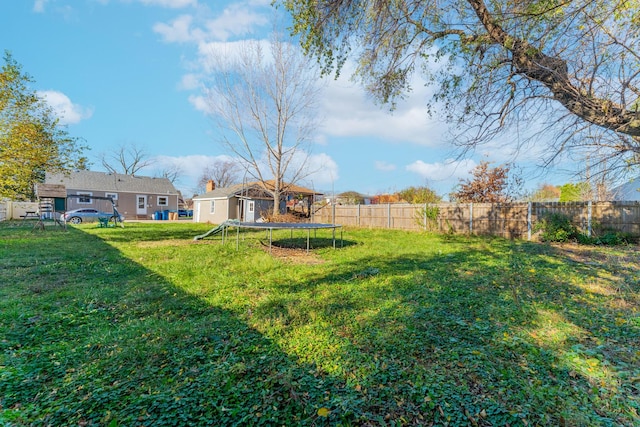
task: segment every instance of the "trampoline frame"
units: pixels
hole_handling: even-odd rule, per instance
[[[336,249],[336,229],[340,227],[340,247],[343,247],[343,238],[342,225],[317,223],[298,223],[250,222],[238,222],[234,221],[229,223],[225,230],[222,231],[222,242],[224,243],[228,228],[232,227],[236,227],[236,249],[239,249],[239,236],[241,228],[252,229],[262,229],[267,230],[269,239],[269,250],[271,253],[273,239],[272,234],[274,229],[286,229],[291,230],[291,236],[293,236],[293,230],[307,230],[307,244],[306,251],[309,252],[310,248],[310,234],[311,230],[317,231],[319,229],[332,229],[332,236],[333,248]]]

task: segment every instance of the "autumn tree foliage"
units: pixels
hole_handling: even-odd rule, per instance
[[[363,204],[365,200],[363,195],[355,191],[347,191],[341,193],[337,195],[337,199],[343,203],[348,204]]]
[[[544,183],[539,185],[529,198],[530,201],[539,202],[552,201],[556,201],[560,198],[561,190],[560,188],[548,183]]]
[[[0,71],[0,198],[8,198],[18,200],[32,200],[35,196],[35,185],[44,180],[45,171],[61,172],[74,168],[85,168],[89,162],[81,153],[86,147],[79,144],[77,139],[70,136],[60,124],[51,107],[28,86],[33,83],[33,79],[22,71],[21,65],[17,63],[9,52],[5,52],[3,66]]]
[[[460,202],[485,203],[503,203],[513,201],[521,184],[519,177],[510,177],[511,166],[507,165],[498,166],[493,168],[489,168],[489,162],[482,162],[472,171],[472,178],[465,180],[461,180],[457,190],[450,194],[451,201]]]

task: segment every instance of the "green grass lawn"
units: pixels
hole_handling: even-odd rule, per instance
[[[601,248],[559,246],[477,237],[445,236],[386,230],[345,229],[343,248],[331,248],[331,230],[318,231],[314,251],[270,249],[264,232],[231,233],[224,246],[218,238],[193,242],[192,237],[208,229],[208,225],[188,223],[130,223],[123,229],[84,225],[64,231],[33,232],[20,222],[0,222],[0,426],[47,425],[99,426],[271,425],[640,426],[640,252],[637,247]],[[306,246],[306,232],[273,232],[279,244]]]

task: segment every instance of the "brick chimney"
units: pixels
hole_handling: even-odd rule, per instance
[[[206,185],[206,192],[209,192],[214,190],[215,188],[215,182],[213,180],[209,180]]]

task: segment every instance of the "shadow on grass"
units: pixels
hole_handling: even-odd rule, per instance
[[[206,276],[192,276],[208,291],[228,279],[232,284],[216,292],[242,294],[249,309],[216,305],[180,290],[192,277],[182,278],[179,286],[168,278],[180,263],[202,260],[177,258],[178,253],[163,254],[165,275],[149,270],[96,237],[75,229],[65,235],[15,238],[0,253],[0,325],[3,337],[0,382],[0,414],[18,424],[107,424],[113,419],[121,425],[387,425],[634,425],[637,419],[639,338],[637,284],[621,288],[619,278],[634,273],[633,267],[613,273],[542,246],[507,241],[458,238],[426,237],[409,235],[398,250],[379,241],[376,251],[359,251],[369,243],[355,234],[345,251],[326,251],[329,263],[307,266],[284,266],[270,258],[252,278],[243,262],[231,262],[236,255],[246,262],[264,262],[246,247],[238,254],[230,245],[202,246],[208,258],[194,268],[207,271]],[[134,227],[129,235],[99,230],[111,242],[192,238],[193,230],[170,231]],[[158,256],[144,251],[138,257]]]
[[[420,424],[423,420],[458,425],[634,425],[639,421],[640,391],[637,382],[640,351],[640,323],[638,315],[638,282],[621,289],[620,284],[639,276],[639,267],[596,266],[572,260],[567,254],[546,246],[495,239],[485,241],[446,237],[451,252],[357,257],[342,263],[324,266],[323,271],[309,276],[307,282],[281,284],[280,292],[256,309],[261,321],[286,325],[290,342],[289,351],[347,381],[359,390],[366,409],[365,418],[375,418],[382,411],[393,419]],[[323,331],[312,331],[333,350],[313,357],[314,345],[295,337],[304,335],[311,318],[325,326]]]
[[[350,416],[348,412],[323,417],[318,415],[319,408],[340,406],[343,399],[348,400],[357,408],[358,395],[337,378],[322,373],[313,364],[302,364],[282,352],[275,344],[227,310],[209,304],[180,290],[169,281],[125,257],[95,236],[71,227],[68,233],[55,235],[22,236],[0,251],[2,258],[0,273],[0,336],[0,424],[23,425],[263,425],[320,424]],[[121,238],[110,230],[103,230],[114,240]]]

